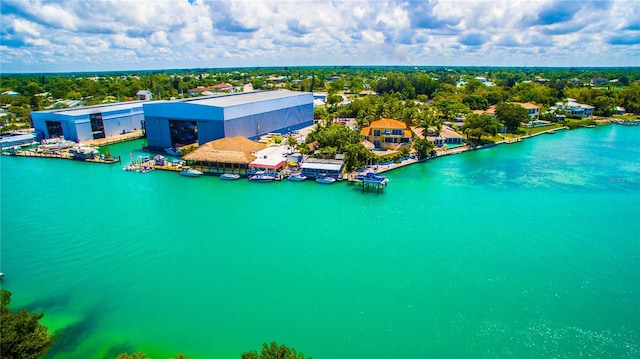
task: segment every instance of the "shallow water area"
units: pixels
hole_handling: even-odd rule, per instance
[[[1,271],[6,274],[1,286],[13,292],[12,307],[45,311],[44,322],[60,336],[47,358],[112,358],[123,352],[143,351],[153,358],[167,358],[181,352],[195,358],[239,358],[241,353],[275,340],[317,358],[526,357],[636,357],[640,355],[640,144],[640,128],[612,125],[539,136],[517,143],[432,160],[389,172],[390,184],[380,195],[343,182],[327,186],[310,181],[261,184],[208,177],[190,178],[171,172],[131,173],[120,168],[141,153],[142,140],[108,147],[110,153],[123,157],[122,165],[101,165],[50,159],[1,157]]]

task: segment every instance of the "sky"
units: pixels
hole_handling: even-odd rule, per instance
[[[446,0],[412,1],[369,1],[271,0],[267,1],[151,0],[0,0],[0,73],[31,72],[61,72],[281,66],[388,65],[431,66],[527,66],[531,67],[640,66],[640,1],[513,0],[471,1]]]

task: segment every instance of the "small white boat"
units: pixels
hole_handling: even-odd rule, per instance
[[[200,171],[189,167],[187,168],[185,168],[180,171],[180,175],[191,177],[197,177],[202,175],[204,173]]]
[[[170,155],[175,156],[181,156],[181,151],[175,147],[168,147],[170,148],[165,148],[165,152]]]
[[[258,182],[266,182],[273,181],[275,180],[275,176],[273,176],[264,172],[260,171],[255,174],[249,177],[250,182],[251,181]]]
[[[220,175],[220,179],[227,180],[236,180],[240,178],[240,175],[238,174],[226,173]]]
[[[290,181],[303,181],[307,179],[307,177],[306,176],[295,174],[297,175],[291,175],[286,178]]]
[[[150,166],[144,165],[140,166],[138,169],[139,174],[140,173],[147,173],[152,171],[156,168]]]
[[[138,167],[134,164],[130,164],[122,168],[122,170],[127,171],[137,171],[138,169]]]
[[[335,178],[327,176],[323,177],[318,177],[316,180],[317,183],[327,184],[331,184],[335,182],[336,180]]]

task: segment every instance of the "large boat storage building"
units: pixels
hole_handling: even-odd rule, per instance
[[[181,100],[145,102],[143,106],[148,144],[150,148],[159,149],[186,145],[194,143],[203,144],[220,138],[240,136],[254,140],[268,133],[287,133],[311,125],[313,121],[313,93],[282,91],[248,92],[218,96],[200,97]]]
[[[63,137],[68,140],[79,142],[95,139],[109,137],[141,129],[144,127],[143,101],[136,101],[84,107],[32,112],[31,116],[35,131],[44,138]]]

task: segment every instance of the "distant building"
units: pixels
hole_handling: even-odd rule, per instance
[[[137,99],[143,101],[147,101],[152,100],[152,93],[148,90],[140,90],[136,93]]]
[[[211,87],[211,90],[215,92],[231,92],[233,91],[233,87],[231,84],[227,83],[221,83],[223,84],[218,84]]]
[[[43,111],[33,111],[31,115],[35,131],[40,133],[43,138],[62,137],[68,140],[78,142],[95,139],[109,137],[140,129],[144,126],[142,102],[126,102],[121,103]]]
[[[196,143],[200,144],[226,137],[242,136],[251,139],[256,139],[268,133],[287,133],[311,125],[313,121],[313,97],[311,93],[287,91],[261,91],[255,92],[193,98],[173,101],[156,101],[143,104],[147,138],[149,147],[159,149],[175,146]]]
[[[71,108],[83,106],[87,103],[81,100],[60,100],[49,106],[44,109],[54,109],[63,107],[66,108]]]
[[[209,92],[211,91],[211,87],[199,86],[196,87],[188,90],[188,93],[193,96],[199,95],[203,93],[204,92]]]
[[[374,144],[375,148],[393,149],[395,150],[409,145],[411,137],[411,131],[407,129],[406,124],[403,122],[391,119],[381,119],[383,120],[374,121],[367,127],[362,128],[361,132],[364,136],[366,140]]]

